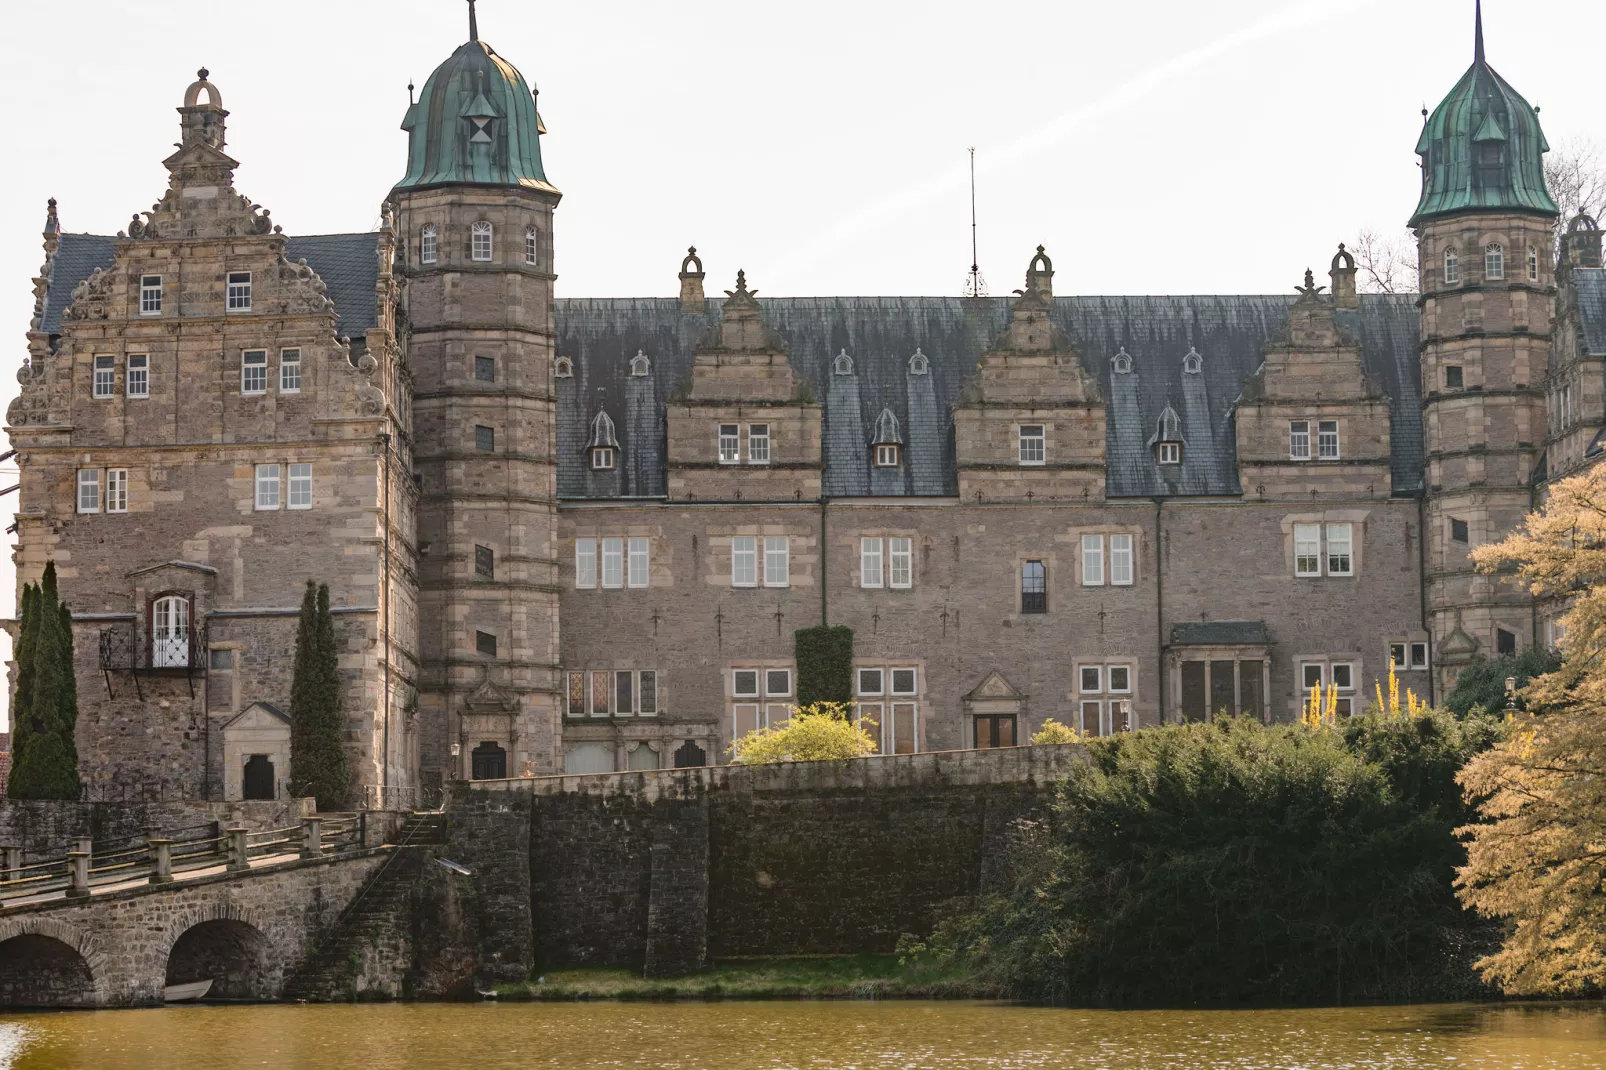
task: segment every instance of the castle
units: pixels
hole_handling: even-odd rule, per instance
[[[205,70],[184,95],[168,190],[115,237],[64,232],[52,201],[20,394],[6,421],[21,471],[15,562],[24,583],[55,560],[76,628],[81,772],[93,798],[273,798],[291,791],[287,711],[297,607],[308,577],[330,584],[341,643],[349,756],[365,804],[408,805],[454,779],[716,764],[737,734],[784,719],[798,692],[794,631],[823,623],[853,628],[855,696],[886,753],[1018,745],[1051,716],[1097,735],[1227,711],[1289,720],[1313,683],[1337,689],[1341,713],[1359,709],[1392,665],[1405,685],[1438,697],[1469,660],[1556,641],[1549,613],[1515,584],[1473,571],[1468,552],[1507,533],[1557,479],[1598,455],[1606,416],[1606,277],[1596,223],[1579,216],[1553,255],[1557,209],[1544,184],[1537,112],[1485,62],[1480,23],[1473,64],[1423,125],[1419,297],[1362,294],[1342,245],[1322,286],[1307,272],[1295,296],[1056,297],[1050,255],[1039,247],[1014,298],[760,298],[744,276],[713,297],[694,249],[680,266],[677,297],[563,301],[554,296],[557,189],[543,171],[537,100],[519,70],[471,37],[435,71],[403,118],[410,150],[376,232],[292,237],[234,186],[222,97]]]

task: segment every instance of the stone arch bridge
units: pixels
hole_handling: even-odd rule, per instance
[[[336,856],[297,860],[244,873],[219,873],[163,885],[151,885],[8,907],[0,916],[0,1007],[119,1007],[162,1003],[166,985],[213,978],[212,998],[271,999],[279,996],[289,975],[309,956],[319,938],[333,929],[343,912],[396,849],[382,846]]]

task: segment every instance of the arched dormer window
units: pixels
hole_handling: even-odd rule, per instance
[[[649,375],[651,370],[651,361],[642,350],[638,350],[637,355],[630,360],[630,376],[635,377],[645,377]]]
[[[909,373],[915,375],[924,375],[928,374],[929,368],[929,359],[923,353],[919,347],[909,361]]]
[[[478,262],[488,262],[492,260],[493,238],[493,226],[489,221],[481,220],[473,223],[471,227],[471,260]]]
[[[438,256],[437,229],[434,224],[425,224],[421,230],[420,243],[420,262],[427,265],[436,263]]]
[[[1187,374],[1200,374],[1202,370],[1202,357],[1195,348],[1191,347],[1183,360],[1183,371]]]
[[[1159,418],[1157,431],[1150,443],[1154,451],[1156,463],[1163,465],[1181,465],[1183,444],[1180,432],[1180,419],[1174,410],[1168,404]]]
[[[526,228],[525,235],[525,265],[535,266],[538,261],[538,238],[536,226],[531,225]]]
[[[571,378],[573,375],[573,367],[572,360],[567,357],[558,357],[555,362],[554,369],[556,378]]]
[[[898,467],[901,463],[901,449],[902,443],[899,422],[890,408],[884,407],[877,419],[873,442],[875,467],[882,468]]]
[[[1129,374],[1132,370],[1132,356],[1122,347],[1112,360],[1114,374]]]
[[[852,357],[843,348],[833,360],[832,364],[833,374],[838,375],[852,375],[854,371],[854,363]]]
[[[1489,280],[1500,280],[1504,278],[1504,260],[1503,247],[1498,243],[1491,243],[1485,247],[1485,277]]]
[[[1539,254],[1536,246],[1530,245],[1527,251],[1527,278],[1530,283],[1539,283]]]
[[[1445,285],[1450,286],[1458,285],[1460,281],[1459,270],[1459,259],[1457,250],[1453,247],[1444,250],[1443,279]]]
[[[590,466],[593,471],[612,471],[617,465],[619,447],[613,422],[606,412],[599,410],[592,422],[592,434],[588,449]]]

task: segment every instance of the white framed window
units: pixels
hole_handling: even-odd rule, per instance
[[[1443,280],[1446,285],[1459,285],[1459,260],[1457,250],[1453,247],[1445,250],[1443,264]]]
[[[422,227],[420,238],[420,263],[431,266],[437,262],[438,252],[438,244],[437,229],[434,224],[427,224]]]
[[[527,227],[525,233],[525,264],[531,266],[537,265],[538,260],[538,235],[536,227],[532,225]]]
[[[891,692],[894,696],[912,696],[918,694],[918,670],[913,667],[895,667],[890,670]]]
[[[581,589],[591,589],[597,586],[597,543],[595,538],[577,538],[575,542],[575,586]]]
[[[884,669],[880,668],[858,668],[857,673],[857,694],[861,696],[881,696],[885,691]]]
[[[1084,535],[1081,540],[1082,558],[1082,584],[1086,586],[1103,586],[1105,581],[1104,568],[1103,536],[1099,535]]]
[[[889,574],[889,586],[896,589],[907,589],[912,587],[912,539],[905,537],[895,537],[887,540],[888,544]]]
[[[1309,420],[1298,420],[1289,422],[1289,455],[1292,460],[1309,460],[1311,456],[1310,427]]]
[[[748,431],[748,462],[752,464],[770,464],[770,429],[768,424],[750,424]]]
[[[754,587],[758,585],[757,538],[753,536],[737,536],[732,538],[731,555],[731,583],[733,587]]]
[[[1485,247],[1485,278],[1491,280],[1500,280],[1504,278],[1504,262],[1503,247],[1498,243],[1491,243]]]
[[[226,311],[248,311],[252,309],[252,272],[231,272],[227,274],[226,291]]]
[[[1539,283],[1539,254],[1536,246],[1530,245],[1527,251],[1527,274],[1529,283]]]
[[[769,587],[789,587],[789,538],[785,536],[767,536],[764,540],[764,586]]]
[[[768,668],[763,671],[765,698],[782,698],[792,696],[792,671],[787,668]]]
[[[1102,693],[1104,689],[1102,680],[1103,674],[1101,665],[1081,666],[1079,688],[1082,693]]]
[[[1302,662],[1300,667],[1302,687],[1302,702],[1308,698],[1312,688],[1319,688],[1324,709],[1330,687],[1335,693],[1335,706],[1338,717],[1350,717],[1355,711],[1355,700],[1356,684],[1359,674],[1353,662]]]
[[[878,538],[861,538],[861,588],[879,588],[883,586],[884,577],[883,572],[882,540]]]
[[[737,464],[740,459],[740,432],[739,425],[733,424],[723,424],[719,426],[718,443],[718,458],[720,464]]]
[[[490,262],[493,257],[493,225],[488,221],[481,220],[473,223],[471,227],[471,260],[478,262]]]
[[[1129,534],[1116,534],[1110,536],[1110,581],[1112,585],[1133,585],[1134,579],[1133,535]]]
[[[759,670],[738,668],[732,670],[731,680],[733,697],[740,698],[759,698]]]
[[[614,670],[614,714],[628,716],[635,713],[635,673],[630,670]]]
[[[161,275],[142,275],[140,285],[140,315],[158,315],[162,312],[163,302],[163,287]]]
[[[1046,438],[1044,425],[1021,425],[1018,430],[1018,456],[1019,464],[1025,466],[1044,465],[1046,458]]]
[[[93,357],[93,371],[92,396],[96,398],[109,398],[115,396],[116,364],[114,356],[107,355]]]
[[[1108,736],[1121,731],[1132,731],[1134,726],[1131,709],[1133,667],[1129,664],[1096,664],[1078,666],[1078,699],[1081,731],[1088,736]]]
[[[1318,458],[1325,460],[1339,460],[1340,454],[1339,426],[1337,420],[1329,421],[1318,421]]]
[[[880,444],[876,446],[875,461],[875,467],[892,468],[899,466],[899,447],[895,444]]]
[[[1401,641],[1389,643],[1389,663],[1396,671],[1406,671],[1423,670],[1428,668],[1428,643],[1423,641]]]
[[[633,537],[628,540],[628,586],[632,588],[644,588],[650,585],[650,539],[643,537]]]
[[[79,470],[77,474],[77,513],[98,513],[101,508],[101,471],[97,469]]]
[[[255,509],[260,511],[279,510],[281,503],[281,466],[277,464],[263,464],[255,466]]]
[[[1131,693],[1131,671],[1129,666],[1121,665],[1112,665],[1107,668],[1108,690],[1113,693]]]
[[[606,589],[615,589],[624,587],[624,539],[616,537],[606,537],[601,540],[602,552],[601,586]]]
[[[591,451],[591,466],[594,471],[608,471],[614,469],[616,462],[616,454],[614,449],[610,447],[593,447]]]
[[[149,356],[144,354],[130,354],[127,359],[126,386],[127,396],[131,398],[149,398]]]
[[[1293,525],[1295,549],[1295,577],[1315,577],[1321,575],[1321,549],[1320,540],[1321,528],[1319,524],[1297,523]]]
[[[281,393],[299,393],[301,389],[301,350],[297,348],[287,348],[280,351],[280,380],[279,389]]]
[[[1177,465],[1181,463],[1181,442],[1158,442],[1157,447],[1157,463],[1164,465]]]
[[[241,369],[241,393],[245,395],[254,395],[266,393],[267,387],[267,350],[246,350],[242,352]]]
[[[288,466],[288,487],[287,508],[294,510],[307,510],[313,507],[313,488],[312,465],[308,463],[295,463]]]
[[[1353,576],[1352,523],[1331,523],[1326,525],[1327,551],[1327,573],[1332,576]]]
[[[106,473],[105,512],[110,513],[128,513],[128,473],[126,469],[110,469]]]

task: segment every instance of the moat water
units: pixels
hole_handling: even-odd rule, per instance
[[[147,1010],[29,1014],[0,1017],[0,1070],[247,1070],[432,1070],[470,1066],[480,1070],[949,1070],[1172,1070],[1460,1070],[1594,1070],[1606,1064],[1606,1009],[1599,1005],[1454,1005],[1285,1011],[1090,1012],[982,1004],[889,1001],[874,1003],[789,1002],[658,1004],[435,1004],[334,1006],[201,1006]]]

